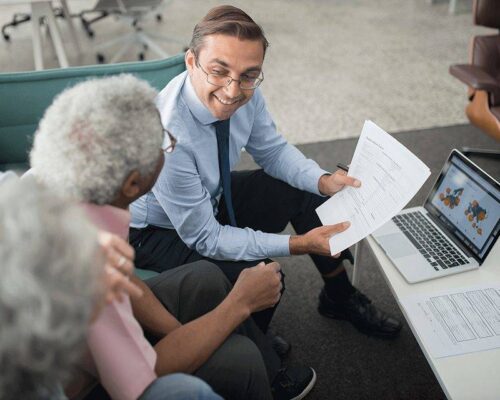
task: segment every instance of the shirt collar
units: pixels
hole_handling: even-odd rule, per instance
[[[183,98],[187,106],[196,119],[203,125],[208,125],[213,123],[217,121],[217,118],[215,118],[201,101],[198,97],[192,84],[191,79],[189,75],[187,75],[185,82],[183,86],[182,93]]]
[[[130,219],[130,215],[129,211],[108,205],[101,206],[87,203],[80,204],[89,218],[98,228],[117,235],[124,239],[127,239]]]

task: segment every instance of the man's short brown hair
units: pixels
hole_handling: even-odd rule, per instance
[[[242,10],[233,6],[227,5],[223,5],[212,8],[202,20],[195,26],[189,48],[194,54],[197,57],[204,43],[204,37],[216,34],[221,34],[236,37],[241,40],[261,40],[263,47],[264,55],[269,44],[261,27],[247,14]]]

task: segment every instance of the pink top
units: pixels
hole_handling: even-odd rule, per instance
[[[101,383],[112,398],[122,400],[136,400],[157,377],[154,368],[156,361],[156,354],[152,346],[145,338],[142,329],[133,314],[129,297],[125,296],[122,302],[115,301],[104,308],[96,319],[89,327],[87,342],[94,362],[93,370],[94,375],[98,374]],[[125,239],[127,238],[130,215],[128,211],[109,206],[98,206],[86,204],[84,207],[91,220],[101,229],[116,234]]]

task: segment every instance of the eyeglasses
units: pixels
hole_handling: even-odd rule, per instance
[[[230,86],[233,81],[238,82],[239,86],[242,90],[248,90],[255,89],[261,84],[264,79],[264,75],[261,70],[259,77],[251,77],[243,75],[239,79],[235,79],[228,75],[223,74],[211,73],[206,72],[203,67],[199,63],[197,58],[196,60],[196,66],[198,67],[206,74],[208,83],[219,87],[226,87]]]
[[[166,136],[167,136],[170,142],[166,147],[162,148],[162,150],[166,153],[172,153],[174,149],[177,142],[177,140],[170,132],[170,131],[164,128],[163,131]]]

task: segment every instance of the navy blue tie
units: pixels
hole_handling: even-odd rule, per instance
[[[231,191],[231,176],[229,158],[229,145],[230,119],[221,121],[217,121],[213,124],[216,130],[220,176],[222,184],[223,193],[230,223],[233,226],[237,226],[232,202]]]

